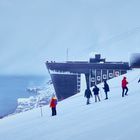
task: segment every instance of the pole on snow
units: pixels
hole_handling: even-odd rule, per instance
[[[41,116],[42,118],[43,115],[42,106],[40,106]]]
[[[66,61],[68,61],[69,57],[69,51],[67,47],[66,54]]]
[[[38,102],[40,110],[41,118],[43,116],[42,105],[41,107],[40,101],[40,96],[38,100],[39,100]]]

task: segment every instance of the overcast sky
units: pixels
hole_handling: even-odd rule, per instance
[[[90,52],[96,52],[100,53],[109,60],[116,60],[129,61],[129,57],[131,53],[136,52],[140,52],[140,20],[139,16],[140,10],[140,0],[0,0],[0,74],[48,74],[45,65],[45,61],[49,60],[62,61],[66,61],[66,51],[68,47],[69,53],[69,60],[87,60],[89,56]]]

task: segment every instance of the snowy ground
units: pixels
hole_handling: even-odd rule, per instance
[[[43,117],[41,117],[40,112],[40,108],[35,109],[30,111],[7,117],[1,120],[0,121],[0,137],[4,140],[60,140],[58,139],[65,140],[86,140],[84,139],[93,140],[136,140],[140,140],[140,108],[139,110],[140,102],[140,84],[137,82],[140,76],[140,70],[135,70],[128,72],[127,76],[129,84],[128,86],[129,90],[129,95],[123,98],[121,96],[121,84],[122,76],[113,79],[108,81],[111,90],[109,94],[109,100],[104,100],[104,94],[102,89],[101,91],[101,102],[95,103],[93,97],[91,100],[91,104],[86,106],[86,100],[83,96],[83,92],[67,99],[59,103],[57,109],[58,115],[54,117],[51,117],[51,112],[49,106],[43,107]],[[100,85],[101,90],[103,85]]]

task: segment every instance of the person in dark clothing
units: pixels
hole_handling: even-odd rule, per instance
[[[87,105],[90,104],[90,97],[92,97],[92,94],[90,89],[88,87],[85,91],[85,95],[84,95],[87,99]]]
[[[122,97],[124,97],[124,93],[125,91],[125,95],[129,95],[127,94],[128,90],[128,88],[127,85],[128,83],[125,76],[122,81]]]
[[[95,85],[93,89],[93,91],[95,98],[95,102],[97,102],[97,97],[100,102],[99,92],[99,88]]]
[[[54,94],[50,102],[50,107],[52,110],[52,116],[56,115],[58,113],[56,111],[57,99]]]
[[[105,99],[108,99],[108,92],[110,91],[109,86],[106,80],[104,82],[104,87],[103,87],[106,97]]]
[[[138,84],[140,82],[140,78],[139,77]]]

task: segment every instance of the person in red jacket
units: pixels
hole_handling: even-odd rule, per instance
[[[58,113],[56,111],[57,99],[55,95],[53,95],[53,97],[51,99],[50,103],[50,107],[52,110],[52,116],[56,115]]]
[[[127,95],[128,89],[127,85],[128,83],[125,76],[124,78],[123,76],[122,85],[122,97],[124,97],[124,91],[126,96]]]

